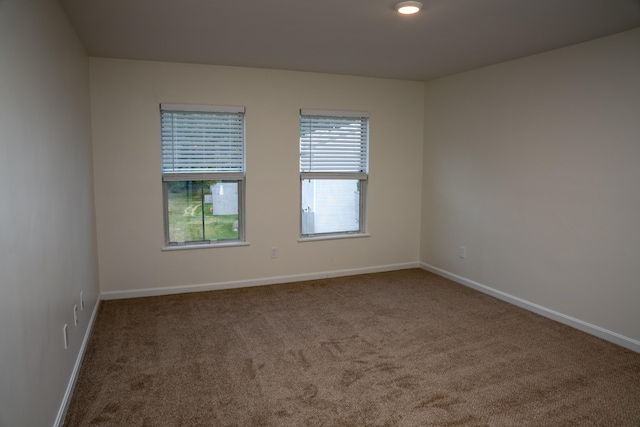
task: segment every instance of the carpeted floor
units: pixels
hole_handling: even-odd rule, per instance
[[[506,426],[640,426],[640,355],[472,290],[425,271],[419,269],[253,288],[102,302],[64,426]]]

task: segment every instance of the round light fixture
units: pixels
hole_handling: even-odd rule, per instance
[[[423,5],[422,3],[415,1],[406,1],[399,3],[395,6],[395,10],[402,14],[408,15],[410,14],[414,14],[418,12],[422,9]]]

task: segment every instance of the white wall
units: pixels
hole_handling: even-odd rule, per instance
[[[425,138],[423,188],[421,262],[634,340],[640,340],[640,129],[640,28],[578,45],[429,82],[425,91]],[[466,245],[467,259],[458,259],[458,247]]]
[[[419,241],[424,83],[270,70],[91,58],[91,90],[93,126],[95,192],[101,289],[104,293],[221,283],[369,268],[385,265],[417,265],[419,258]],[[247,157],[246,231],[249,246],[169,251],[162,251],[164,241],[160,166],[159,103],[229,104],[246,106]],[[370,115],[369,237],[298,243],[300,201],[299,178],[299,108],[369,111]],[[271,260],[268,249],[273,246],[279,247],[279,257]]]
[[[87,57],[58,3],[50,0],[1,0],[0,5],[0,196],[0,381],[0,426],[50,426],[54,423],[73,370],[98,294],[98,285],[92,191],[89,85],[89,66]],[[78,304],[80,291],[84,291],[85,309],[79,313],[79,326],[73,324],[73,305]],[[63,348],[63,326],[69,324],[70,348]]]

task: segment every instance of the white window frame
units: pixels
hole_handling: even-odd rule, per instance
[[[246,129],[245,108],[240,106],[201,105],[185,104],[175,104],[161,103],[160,107],[161,127],[161,146],[162,154],[161,167],[163,187],[163,206],[165,245],[164,249],[189,249],[201,247],[229,246],[246,244],[245,227],[245,198],[246,176]],[[237,181],[238,185],[238,239],[205,240],[178,242],[171,242],[169,232],[168,199],[168,183],[172,181],[206,181],[204,180]],[[228,164],[212,162],[191,165],[188,167],[174,166],[171,161],[167,159],[168,153],[175,154],[175,149],[173,143],[166,140],[162,130],[163,122],[162,116],[165,112],[190,113],[227,113],[242,117],[241,132],[241,159],[236,158]]]
[[[364,150],[357,161],[353,158],[347,162],[347,167],[331,161],[322,165],[313,165],[313,160],[308,159],[313,149],[307,146],[315,144],[310,140],[303,142],[301,137],[299,149],[300,153],[300,223],[299,227],[300,241],[356,237],[368,236],[367,231],[367,192],[369,168],[369,112],[309,109],[300,109],[300,131],[301,135],[307,120],[315,118],[333,120],[339,122],[343,120],[353,123],[354,119],[359,120],[364,127],[360,149]],[[302,205],[303,193],[303,184],[304,180],[359,180],[359,207],[358,230],[348,231],[303,233],[304,214]]]

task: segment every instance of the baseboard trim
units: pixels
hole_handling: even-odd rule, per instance
[[[501,291],[433,266],[425,263],[420,263],[420,268],[451,280],[502,300],[535,313],[559,322],[584,332],[629,349],[634,351],[640,353],[640,341],[625,336],[553,310],[547,308]]]
[[[261,286],[294,282],[364,274],[401,270],[420,267],[419,261],[410,263],[392,264],[380,266],[338,270],[303,274],[269,277],[265,278],[244,280],[213,283],[170,287],[138,289],[137,290],[115,291],[106,292],[102,293],[102,300],[109,300],[135,298],[142,297],[157,296],[217,290]]]
[[[86,349],[97,314],[101,299],[99,295],[93,309],[84,337],[77,356],[75,364],[62,401],[53,427],[62,427],[75,385]]]

